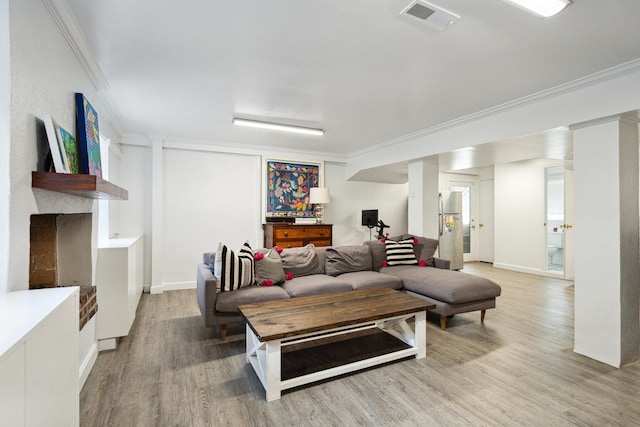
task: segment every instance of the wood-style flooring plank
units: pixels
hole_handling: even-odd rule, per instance
[[[157,295],[143,294],[130,335],[121,339],[116,350],[101,352],[80,396],[81,426],[131,425],[136,426],[419,426],[429,425],[458,426],[496,425],[532,426],[591,425],[640,425],[640,361],[617,369],[573,353],[573,287],[571,282],[497,269],[488,264],[470,262],[463,271],[496,280],[504,289],[495,309],[487,311],[485,323],[481,325],[479,312],[457,315],[448,320],[446,331],[440,330],[438,316],[429,315],[427,325],[427,357],[419,360],[411,358],[286,391],[278,401],[266,402],[264,390],[250,365],[245,364],[244,325],[230,325],[227,341],[221,342],[216,331],[205,329],[197,306],[195,290],[172,291]]]

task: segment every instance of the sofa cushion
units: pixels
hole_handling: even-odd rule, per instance
[[[241,288],[233,292],[225,292],[218,294],[215,308],[217,312],[232,313],[237,313],[239,305],[255,303],[276,300],[289,299],[289,295],[279,286],[266,287],[256,286],[250,286]]]
[[[424,237],[416,236],[409,234],[404,234],[401,239],[406,239],[413,238],[417,239],[417,243],[414,246],[414,251],[418,260],[422,260],[425,261],[426,265],[430,266],[434,265],[434,255],[437,249],[438,245],[438,240]]]
[[[403,285],[402,281],[399,277],[387,274],[385,274],[373,271],[359,271],[357,272],[351,272],[339,275],[338,278],[350,284],[354,290],[360,289],[379,288],[401,289]]]
[[[326,253],[325,274],[332,276],[337,276],[344,273],[363,271],[371,271],[372,267],[371,253],[369,247],[365,245],[351,246],[330,247],[326,249]]]
[[[257,251],[254,257],[255,261],[255,265],[256,281],[258,285],[266,286],[283,284],[285,280],[285,273],[280,255],[276,249],[274,248],[267,250],[263,250]]]
[[[373,240],[369,241],[364,242],[370,249],[372,260],[372,271],[379,271],[383,263],[386,259],[386,250],[385,245],[382,241],[378,240]]]
[[[499,285],[488,279],[458,271],[446,270],[430,267],[406,266],[394,266],[381,269],[382,273],[394,275],[402,279],[404,288],[410,291],[442,301],[452,304],[456,304],[492,298],[501,295],[501,289]]]
[[[352,286],[343,280],[322,274],[318,274],[299,277],[295,277],[292,279],[285,282],[282,287],[292,298],[313,295],[333,293],[353,290]]]
[[[284,249],[280,254],[285,272],[286,273],[291,272],[295,277],[299,277],[316,274],[324,274],[324,265],[321,265],[313,244],[309,244],[303,247]]]
[[[214,269],[214,276],[218,279],[217,292],[233,291],[242,287],[251,285],[255,283],[254,262],[254,257],[253,252],[248,242],[245,242],[236,253],[221,242],[220,241],[215,258]]]
[[[396,241],[388,239],[384,241],[386,252],[386,260],[388,266],[407,265],[413,265],[418,264],[414,250],[414,238],[404,239],[405,240]]]

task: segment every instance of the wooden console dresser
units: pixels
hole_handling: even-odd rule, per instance
[[[332,224],[301,224],[279,223],[268,223],[263,224],[264,236],[264,248],[271,248],[277,246],[284,248],[299,247],[312,243],[316,246],[332,246]]]

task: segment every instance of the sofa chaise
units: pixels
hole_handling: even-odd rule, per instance
[[[440,316],[440,328],[445,331],[448,317],[456,314],[480,310],[483,323],[486,310],[496,306],[496,299],[501,293],[500,286],[488,279],[449,269],[449,261],[433,257],[437,246],[437,240],[404,235],[384,241],[377,240],[356,246],[315,247],[310,245],[301,248],[279,249],[259,249],[256,253],[255,269],[258,282],[269,286],[254,285],[224,292],[220,292],[220,282],[213,273],[217,252],[206,252],[197,268],[197,300],[206,327],[220,327],[220,339],[226,339],[226,325],[245,322],[238,312],[238,306],[244,304],[369,288],[385,287],[402,291],[436,305],[432,311]],[[388,255],[391,242],[411,242],[413,259],[393,262],[393,255]],[[260,270],[267,260],[272,271],[277,270],[280,280],[262,280]]]

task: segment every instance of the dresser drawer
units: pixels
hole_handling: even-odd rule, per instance
[[[281,240],[275,242],[274,246],[278,246],[285,249],[287,248],[300,247],[305,246],[305,243],[301,240]]]
[[[302,246],[305,246],[310,243],[314,244],[314,246],[318,247],[331,246],[331,240],[327,239],[324,239],[315,238],[311,239],[307,239],[307,240],[303,242]]]
[[[294,239],[314,237],[327,237],[327,238],[331,235],[331,231],[325,227],[320,228],[312,227],[291,226],[291,227],[275,229],[274,234],[276,239]]]
[[[332,225],[328,224],[293,225],[287,224],[263,224],[264,234],[264,248],[270,248],[276,246],[284,248],[301,247],[313,242],[315,246],[332,246]]]

